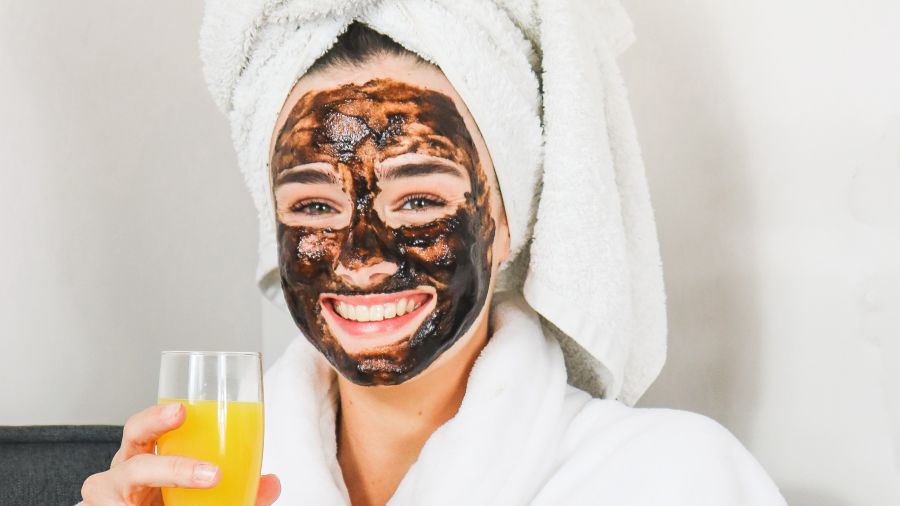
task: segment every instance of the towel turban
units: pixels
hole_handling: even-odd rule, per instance
[[[663,283],[655,226],[643,167],[623,84],[614,58],[633,41],[632,22],[616,0],[207,0],[200,38],[204,75],[215,102],[229,117],[239,164],[260,216],[258,284],[266,297],[283,306],[278,270],[273,201],[268,176],[269,146],[278,114],[294,84],[353,21],[362,22],[438,66],[468,106],[488,146],[500,186],[511,236],[511,259],[503,268],[501,286],[522,291],[529,304],[542,316],[545,331],[559,338],[572,383],[598,396],[634,403],[658,375],[665,359],[666,329]]]

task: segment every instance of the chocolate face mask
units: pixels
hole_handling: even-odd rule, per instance
[[[335,89],[308,92],[295,104],[276,140],[271,166],[277,213],[277,234],[283,291],[295,323],[343,376],[359,385],[398,384],[420,373],[469,329],[483,307],[490,284],[491,250],[495,228],[490,212],[489,189],[472,138],[451,98],[438,92],[387,79],[377,79],[362,85],[346,85]]]

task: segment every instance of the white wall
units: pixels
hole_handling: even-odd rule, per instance
[[[215,108],[203,85],[196,45],[202,3],[173,0],[146,2],[101,1],[77,2],[2,0],[0,4],[0,305],[0,424],[123,423],[127,415],[155,401],[160,349],[260,349],[260,304],[252,277],[255,254],[255,213],[237,170],[225,119]]]
[[[841,1],[837,0],[653,1],[625,0],[636,26],[637,42],[621,60],[646,161],[658,221],[669,298],[670,346],[668,365],[642,404],[681,407],[709,414],[731,429],[765,465],[793,506],[892,506],[900,504],[900,151],[900,3],[893,0]]]
[[[714,417],[734,432],[766,466],[794,506],[892,506],[900,503],[900,123],[900,4],[892,0],[833,0],[653,1],[623,0],[635,22],[638,41],[621,59],[645,154],[659,225],[670,307],[670,355],[665,371],[641,404],[691,409]],[[121,423],[127,414],[153,401],[159,350],[166,348],[262,349],[272,357],[295,331],[285,314],[259,301],[253,284],[255,227],[253,209],[241,186],[225,122],[206,95],[195,51],[201,2],[53,2],[0,0],[0,238],[0,407],[0,423]]]

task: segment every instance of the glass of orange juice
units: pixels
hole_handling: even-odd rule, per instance
[[[182,426],[163,435],[157,442],[156,454],[186,456],[217,464],[221,473],[221,480],[215,487],[208,489],[162,488],[163,501],[168,506],[202,506],[207,505],[254,506],[260,476],[263,445],[263,395],[260,354],[253,352],[164,351],[162,355],[159,385],[159,403],[181,402],[186,406],[186,419]]]

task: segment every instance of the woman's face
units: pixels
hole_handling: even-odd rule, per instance
[[[270,169],[276,207],[280,270],[284,295],[297,326],[343,376],[359,385],[396,385],[419,374],[471,329],[487,304],[496,266],[494,245],[498,232],[488,170],[490,164],[484,143],[456,92],[437,69],[394,58],[372,62],[356,69],[327,71],[302,79],[285,104],[274,139]],[[500,244],[507,245],[505,224],[501,221]]]

